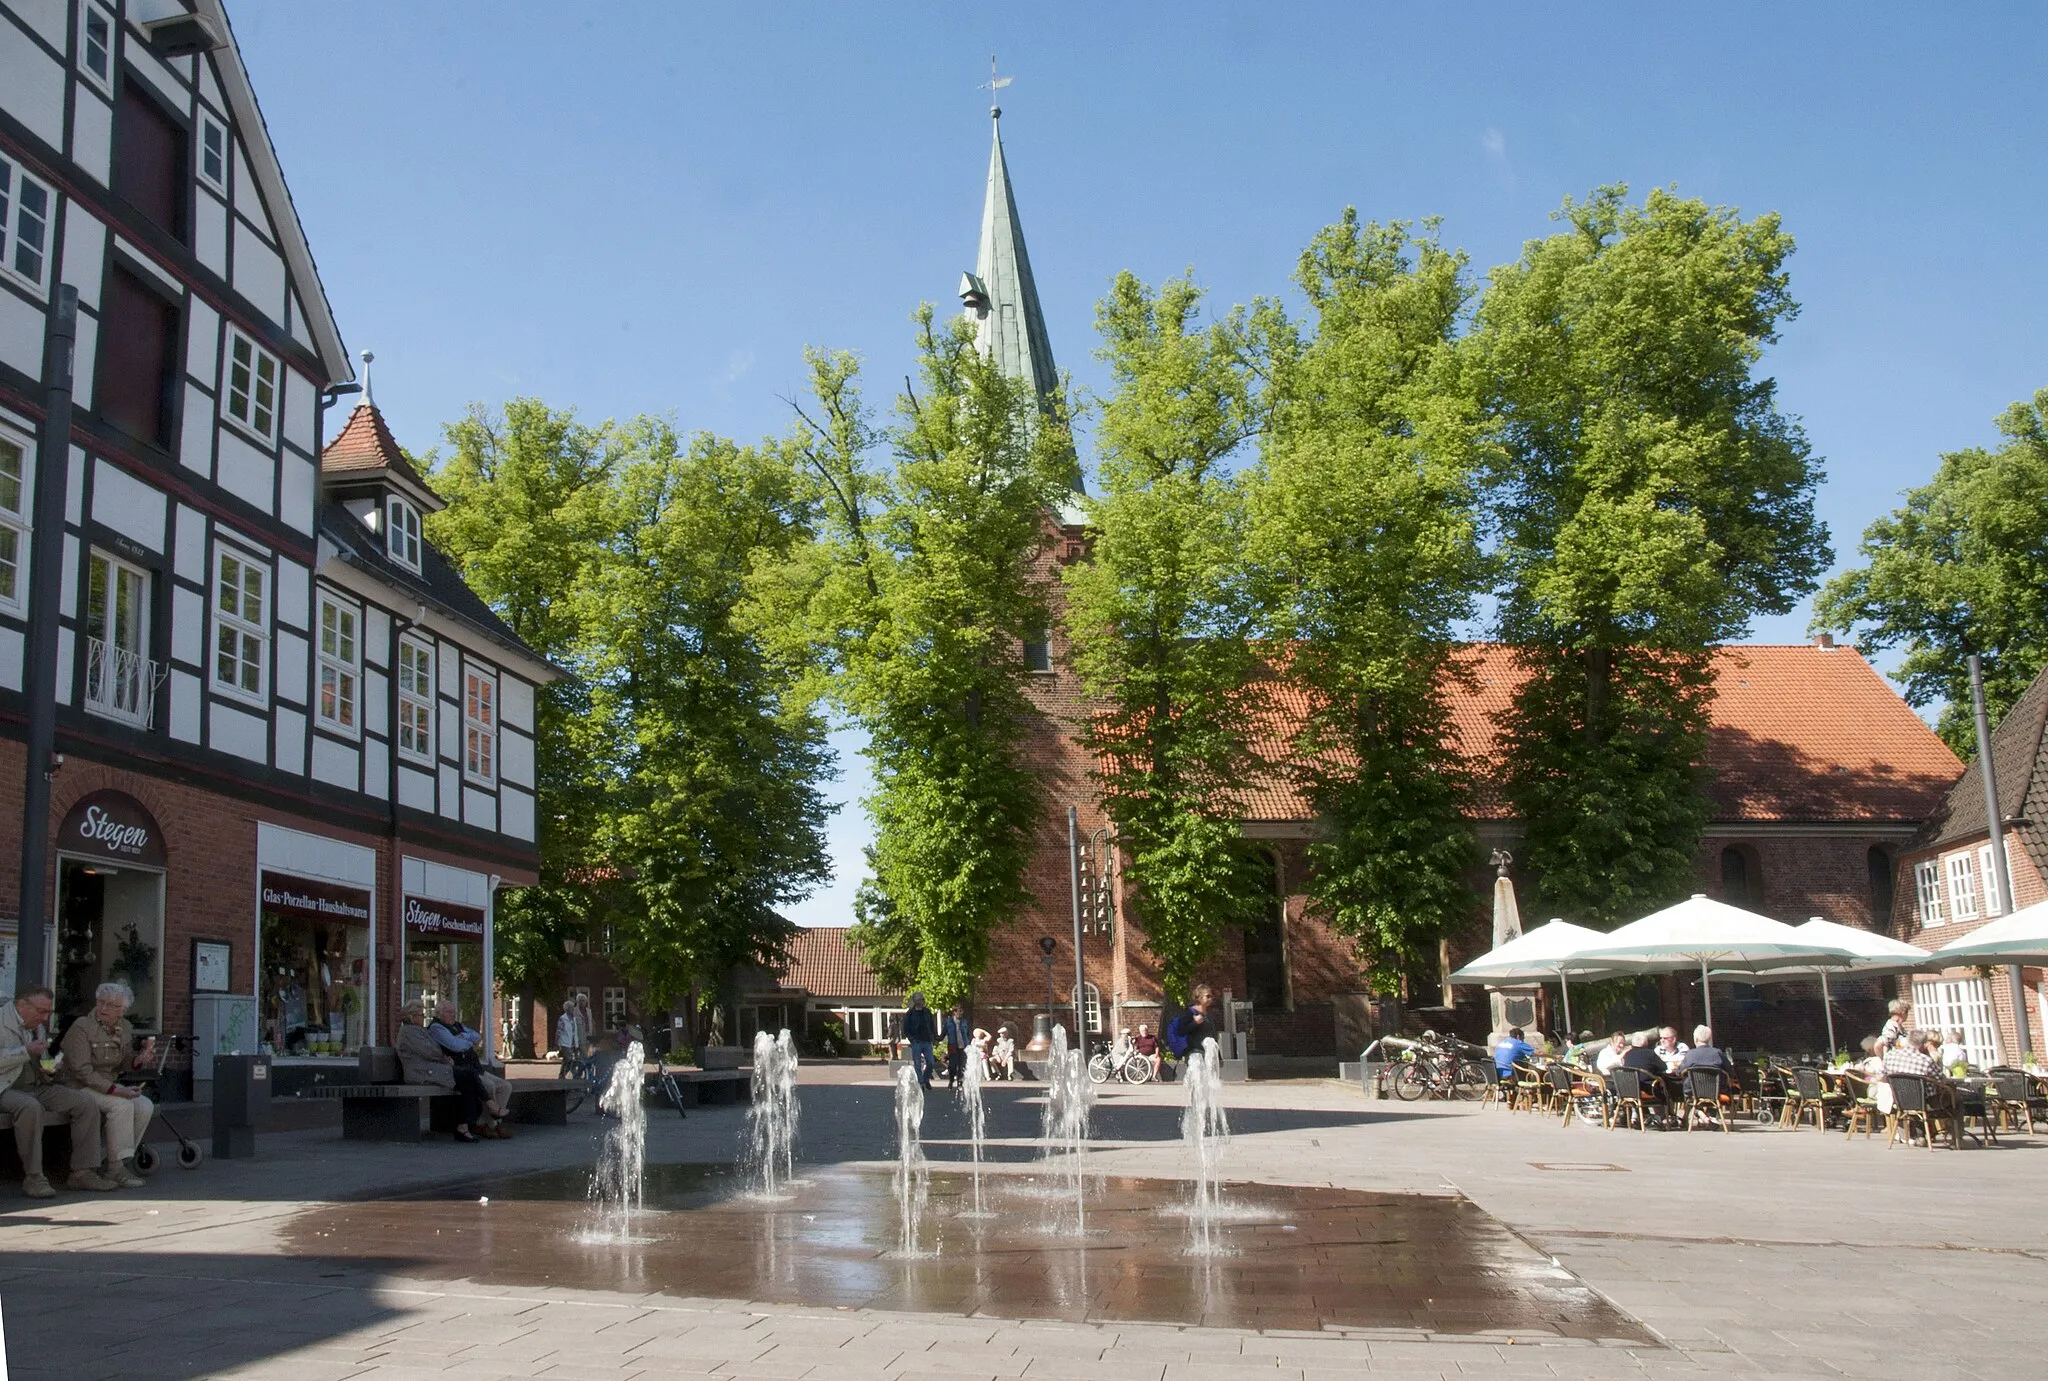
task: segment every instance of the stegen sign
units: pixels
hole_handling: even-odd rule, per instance
[[[89,793],[74,804],[59,827],[57,848],[64,853],[152,867],[164,867],[166,856],[160,827],[147,809],[131,797],[118,791],[104,790]]]
[[[482,909],[454,903],[406,895],[403,899],[404,924],[408,932],[415,936],[453,941],[482,942],[486,927],[486,915]]]

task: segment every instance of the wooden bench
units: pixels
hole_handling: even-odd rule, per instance
[[[460,1113],[459,1099],[452,1090],[433,1085],[410,1085],[402,1082],[394,1049],[380,1046],[364,1050],[359,1057],[359,1079],[356,1083],[320,1085],[306,1091],[313,1097],[340,1100],[342,1111],[343,1139],[415,1141],[434,1133],[453,1133]],[[566,1125],[568,1085],[552,1080],[514,1080],[508,1103],[508,1121],[539,1125]]]
[[[53,1114],[47,1114],[43,1130],[45,1174],[59,1184],[71,1168],[70,1161],[71,1148],[68,1125]],[[0,1136],[0,1148],[4,1148],[5,1164],[15,1168],[18,1179],[19,1160],[11,1133],[15,1121],[11,1113],[0,1109],[0,1133],[10,1133]]]
[[[668,1072],[667,1077],[675,1081],[685,1108],[706,1105],[728,1105],[745,1101],[751,1081],[751,1072],[746,1070],[677,1070]],[[650,1074],[650,1091],[660,1098],[659,1080],[662,1076]]]

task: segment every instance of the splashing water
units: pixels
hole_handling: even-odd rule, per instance
[[[977,1219],[993,1217],[985,1208],[983,1199],[982,1170],[986,1129],[986,1107],[983,1094],[985,1066],[979,1049],[971,1048],[966,1052],[964,1068],[957,1090],[966,1118],[971,1150],[972,1178],[972,1209],[966,1216]]]
[[[1182,1143],[1192,1154],[1196,1166],[1195,1197],[1190,1214],[1191,1252],[1202,1257],[1224,1254],[1219,1235],[1219,1222],[1222,1217],[1217,1172],[1221,1154],[1230,1134],[1222,1096],[1221,1070],[1216,1040],[1205,1038],[1200,1051],[1189,1054],[1184,1078],[1189,1096],[1182,1120]]]
[[[929,1172],[921,1144],[921,1128],[924,1109],[924,1092],[912,1068],[905,1066],[897,1069],[894,1100],[898,1145],[898,1153],[893,1182],[899,1213],[899,1257],[916,1257],[921,1255],[919,1230],[928,1196]]]
[[[580,1240],[595,1242],[632,1243],[632,1231],[643,1204],[646,1122],[643,1097],[644,1051],[640,1042],[633,1042],[613,1067],[609,1085],[599,1099],[599,1109],[614,1116],[589,1187],[589,1197],[598,1214],[598,1224]]]
[[[744,1163],[753,1192],[763,1197],[785,1197],[793,1177],[793,1150],[800,1112],[796,1094],[798,1058],[788,1029],[772,1037],[765,1029],[755,1035]]]
[[[1042,1123],[1042,1160],[1068,1184],[1077,1211],[1073,1230],[1077,1235],[1085,1231],[1085,1195],[1084,1158],[1095,1088],[1087,1073],[1085,1060],[1079,1050],[1069,1050],[1065,1026],[1054,1024],[1048,1066],[1048,1091]]]

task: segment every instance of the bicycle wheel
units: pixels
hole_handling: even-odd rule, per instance
[[[1149,1059],[1141,1054],[1133,1053],[1125,1060],[1122,1071],[1122,1075],[1125,1081],[1135,1085],[1147,1083],[1151,1076],[1151,1067]]]
[[[1111,1060],[1107,1053],[1099,1053],[1091,1056],[1088,1066],[1088,1072],[1091,1082],[1098,1084],[1104,1083],[1110,1078],[1112,1071]]]
[[[1429,1070],[1420,1062],[1404,1062],[1395,1070],[1393,1078],[1393,1089],[1397,1098],[1403,1101],[1414,1101],[1425,1097],[1429,1090]]]
[[[1474,1060],[1460,1060],[1455,1071],[1452,1092],[1454,1098],[1466,1101],[1473,1101],[1483,1098],[1488,1087],[1492,1082],[1491,1073]]]

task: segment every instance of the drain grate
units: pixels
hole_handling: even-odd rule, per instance
[[[1545,1171],[1593,1173],[1629,1173],[1628,1167],[1609,1163],[1587,1162],[1530,1162],[1531,1167]]]

